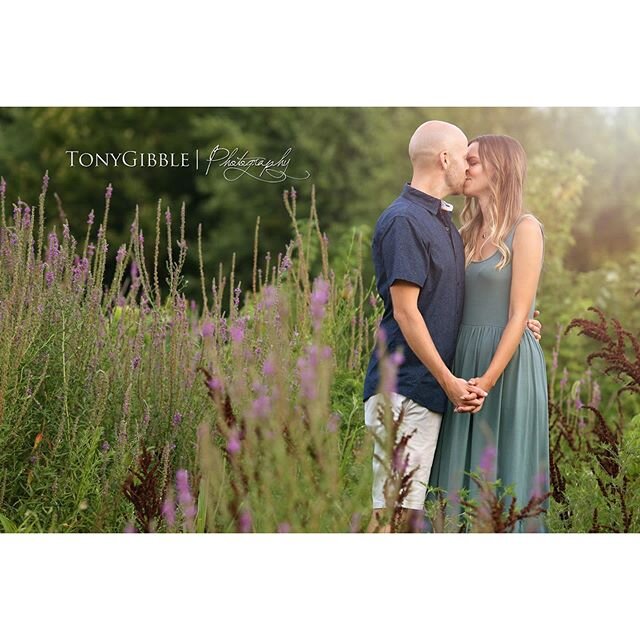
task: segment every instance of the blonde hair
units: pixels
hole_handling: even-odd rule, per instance
[[[523,213],[523,192],[527,166],[526,154],[521,144],[512,137],[504,135],[484,135],[471,140],[469,144],[477,141],[479,157],[485,171],[492,168],[489,178],[490,196],[487,211],[481,210],[477,198],[473,197],[466,198],[464,207],[461,213],[462,226],[460,230],[465,249],[465,267],[470,263],[478,245],[483,219],[489,223],[489,232],[485,243],[493,242],[502,257],[496,268],[500,270],[511,262],[511,251],[505,241],[511,229]]]

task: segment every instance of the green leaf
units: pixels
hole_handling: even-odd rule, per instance
[[[18,533],[18,526],[5,516],[0,513],[0,524],[3,528],[5,533]]]
[[[196,533],[204,533],[206,524],[207,500],[207,492],[204,480],[201,480],[199,489],[198,502],[198,507],[196,519]]]

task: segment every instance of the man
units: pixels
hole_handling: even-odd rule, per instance
[[[421,516],[442,417],[448,400],[460,411],[479,411],[487,394],[484,390],[456,377],[451,370],[464,301],[464,249],[461,237],[451,219],[452,206],[442,200],[445,196],[462,194],[468,165],[466,159],[468,142],[464,133],[454,125],[439,120],[422,123],[414,133],[409,144],[409,154],[413,169],[412,181],[406,184],[401,194],[381,215],[377,222],[372,243],[377,289],[384,302],[384,313],[381,325],[388,353],[402,350],[404,359],[398,368],[396,389],[390,399],[394,420],[404,410],[396,441],[411,433],[402,457],[408,453],[409,463],[405,473],[414,472],[402,505],[404,527]],[[377,349],[373,349],[364,384],[365,423],[376,435],[373,465],[373,515],[368,530],[390,531],[390,523],[380,527],[385,506],[384,487],[387,476],[387,448],[384,444],[385,427],[379,417],[384,397],[379,391],[381,374]],[[540,327],[538,321],[530,321],[529,327],[535,331]]]

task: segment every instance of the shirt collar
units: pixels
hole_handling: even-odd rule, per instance
[[[419,205],[433,215],[437,216],[441,211],[450,215],[453,211],[453,205],[443,200],[441,200],[430,195],[411,186],[409,182],[405,183],[405,184],[401,195],[406,198]]]

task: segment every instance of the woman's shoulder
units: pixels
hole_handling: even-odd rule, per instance
[[[528,213],[522,215],[515,224],[512,239],[512,247],[515,255],[544,255],[544,232],[542,223],[532,214]]]
[[[514,239],[517,237],[539,237],[540,233],[544,238],[544,227],[541,221],[532,213],[526,212],[521,215],[516,221],[513,228]]]

